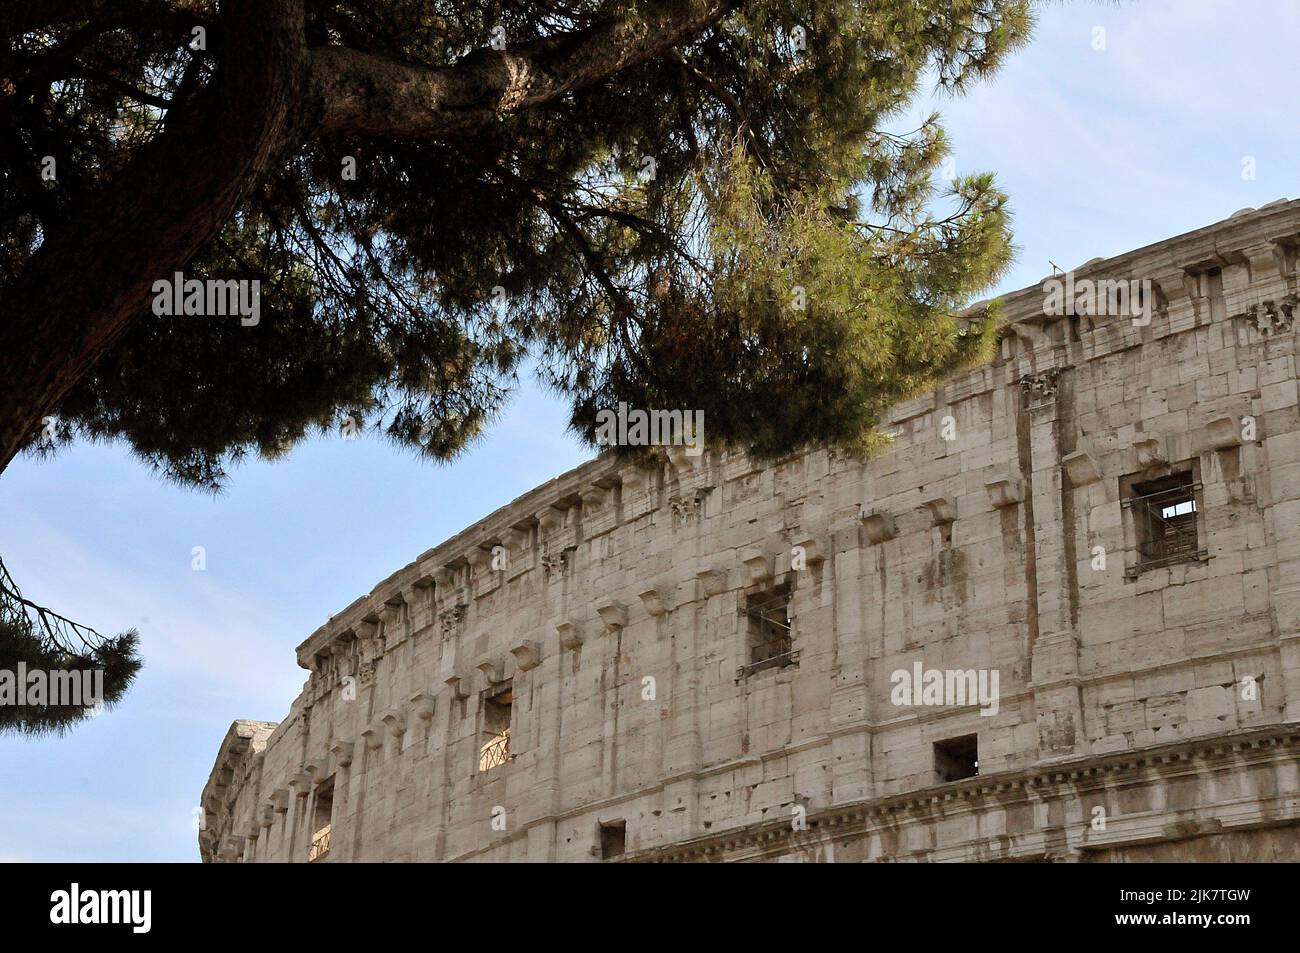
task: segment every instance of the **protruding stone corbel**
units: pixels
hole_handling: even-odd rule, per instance
[[[327,651],[337,660],[336,665],[350,656],[356,647],[355,633],[348,629],[347,633],[342,633],[331,642]]]
[[[263,828],[270,828],[274,823],[276,811],[274,804],[268,802],[263,804],[259,813],[258,820],[259,826]]]
[[[626,607],[620,603],[608,603],[597,607],[596,611],[602,622],[607,633],[615,633],[620,629],[626,626]]]
[[[721,593],[726,588],[727,575],[725,570],[707,566],[698,570],[695,575],[701,585],[706,597],[712,597]]]
[[[553,506],[547,506],[538,511],[536,515],[540,529],[543,534],[550,534],[563,525],[563,512]]]
[[[471,575],[471,579],[477,577],[481,576],[484,570],[491,563],[491,552],[475,545],[465,555],[465,559],[470,567]]]
[[[555,625],[562,650],[577,650],[583,643],[583,638],[580,629],[575,623],[565,621]]]
[[[743,559],[743,565],[747,568],[749,581],[751,585],[761,584],[773,578],[774,572],[774,562],[772,554],[761,550],[749,550]]]
[[[461,700],[469,697],[468,683],[467,679],[458,673],[453,673],[445,678],[445,683],[448,687],[452,698],[457,700]]]
[[[1169,460],[1164,440],[1156,434],[1147,434],[1134,441],[1133,445],[1138,469],[1145,469],[1155,466],[1166,464]]]
[[[269,801],[276,813],[286,813],[288,809],[289,797],[289,790],[284,787],[280,787],[273,790],[269,797]]]
[[[1240,426],[1237,419],[1229,415],[1224,415],[1208,421],[1205,426],[1206,441],[1208,446],[1216,450],[1222,450],[1240,446],[1242,442]]]
[[[536,641],[528,640],[523,640],[509,650],[515,660],[517,668],[521,671],[528,671],[536,667],[541,662],[541,647]]]
[[[1274,274],[1282,275],[1283,257],[1278,254],[1279,246],[1273,241],[1262,241],[1241,248],[1240,253],[1248,268],[1246,285],[1258,283]]]
[[[890,513],[878,511],[872,511],[864,516],[862,521],[865,531],[870,542],[878,545],[899,535],[895,519]]]
[[[792,550],[791,568],[796,569],[800,568],[798,556],[802,553],[802,560],[804,564],[809,566],[824,561],[826,557],[826,548],[820,538],[811,535],[795,541]]]
[[[1017,477],[1004,476],[986,482],[985,487],[991,504],[994,508],[999,509],[1019,503],[1023,500],[1023,490],[1021,481]]]
[[[384,729],[382,724],[378,723],[374,723],[366,727],[361,733],[362,738],[367,749],[376,749],[382,747],[384,743]]]
[[[387,632],[391,626],[400,625],[402,620],[404,601],[399,594],[391,597],[381,607],[379,611],[379,617]]]
[[[957,517],[957,508],[954,500],[949,497],[938,497],[925,501],[923,505],[928,509],[933,525],[941,525],[953,523]]]
[[[595,512],[604,506],[607,496],[607,490],[597,485],[592,485],[580,491],[579,496],[582,501],[584,512]]]
[[[1061,461],[1071,485],[1076,488],[1080,488],[1098,482],[1101,478],[1100,468],[1097,461],[1088,451],[1081,449],[1065,455]]]
[[[653,617],[661,616],[670,609],[667,586],[657,586],[637,594],[649,614]]]
[[[305,767],[300,766],[300,769],[296,772],[288,779],[288,783],[295,796],[299,797],[306,796],[311,790],[313,783],[313,779],[311,775],[305,771]]]
[[[475,666],[482,674],[485,688],[490,688],[505,681],[504,662],[498,658],[484,658]]]
[[[334,757],[335,761],[338,766],[345,767],[351,764],[353,760],[354,743],[349,741],[335,740],[330,747],[330,752]]]
[[[502,535],[502,543],[510,554],[515,554],[524,549],[529,539],[529,533],[516,527],[510,527]]]
[[[1296,276],[1298,255],[1297,240],[1293,237],[1275,238],[1271,241],[1275,267],[1279,275],[1286,279],[1288,290],[1292,289],[1293,280]]]
[[[380,719],[392,737],[400,738],[407,732],[407,714],[405,710],[395,706],[383,714]]]
[[[431,721],[435,712],[436,702],[435,696],[430,692],[421,690],[414,693],[409,699],[410,711],[418,719],[425,722]]]
[[[639,466],[631,465],[623,468],[620,472],[623,494],[631,494],[638,493],[645,489],[648,483],[648,473]]]

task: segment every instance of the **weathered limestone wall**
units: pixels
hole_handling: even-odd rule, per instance
[[[600,857],[600,824],[624,821],[630,859],[1022,859],[1295,858],[1300,792],[1300,428],[1295,319],[1300,202],[1282,202],[1077,270],[1074,280],[1149,280],[1150,324],[1122,316],[1046,315],[1041,285],[1003,298],[1007,328],[996,360],[892,411],[893,450],[864,464],[820,450],[761,468],[739,455],[673,456],[655,472],[597,459],[539,488],[426,553],[333,618],[297,649],[310,678],[279,727],[237,721],[204,791],[204,860],[307,861],[320,784],[334,781],[328,860],[583,860]],[[1198,558],[1133,575],[1138,530],[1123,498],[1128,484],[1190,466],[1196,480]],[[891,674],[915,666],[998,674],[997,714],[973,704],[895,705]],[[788,582],[796,664],[749,672],[746,596]],[[488,694],[512,689],[510,762],[480,772]],[[934,744],[976,734],[980,776],[941,784]]]

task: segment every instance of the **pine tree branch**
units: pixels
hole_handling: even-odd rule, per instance
[[[100,634],[24,597],[9,573],[2,560],[0,560],[0,615],[21,623],[47,646],[70,653],[81,652],[72,642],[70,635],[75,636],[86,650],[92,650],[104,640]]]
[[[8,412],[0,422],[0,468],[5,467],[36,430],[40,420],[119,339],[146,307],[152,282],[183,266],[199,250],[209,243],[281,152],[292,130],[290,116],[306,77],[309,59],[303,36],[303,0],[227,0],[222,6],[222,28],[230,42],[216,81],[179,116],[170,116],[163,132],[35,254],[7,298],[8,319],[0,328],[0,404]]]
[[[660,0],[647,5],[643,16],[612,19],[583,30],[540,39],[510,50],[478,49],[453,66],[437,68],[405,64],[383,56],[341,47],[323,47],[314,51],[309,88],[320,116],[320,131],[326,134],[388,135],[407,138],[435,138],[478,128],[508,114],[553,101],[568,93],[594,85],[618,73],[648,61],[699,35],[740,6],[742,0]]]

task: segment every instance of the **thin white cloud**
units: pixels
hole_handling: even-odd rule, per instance
[[[142,636],[141,649],[149,678],[197,676],[216,693],[226,692],[244,699],[278,699],[285,708],[304,677],[278,633],[293,637],[275,611],[257,603],[251,592],[232,592],[199,572],[184,580],[185,588],[163,589],[156,576],[122,569],[121,552],[92,553],[35,513],[14,514],[7,527],[5,557],[29,597],[71,618],[91,624],[106,635],[138,627]],[[22,540],[39,540],[39,546],[23,545]]]

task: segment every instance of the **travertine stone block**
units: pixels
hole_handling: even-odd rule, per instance
[[[1225,415],[1208,420],[1205,426],[1205,437],[1206,445],[1214,449],[1227,449],[1241,445],[1241,426],[1237,418],[1233,416]]]
[[[1063,457],[1062,462],[1072,487],[1080,488],[1098,482],[1101,478],[1101,468],[1095,457],[1086,450],[1077,450]]]
[[[556,627],[561,647],[566,650],[573,650],[579,648],[583,643],[583,638],[579,626],[572,622],[560,622]]]
[[[669,590],[665,587],[657,587],[641,591],[638,595],[643,605],[652,617],[657,617],[662,615],[671,608],[668,597]]]
[[[503,660],[498,657],[482,658],[475,666],[482,675],[482,688],[491,688],[505,680],[505,666]]]
[[[354,746],[352,742],[337,740],[330,745],[330,751],[337,765],[345,767],[352,763]]]
[[[881,425],[894,444],[866,461],[818,449],[769,463],[714,449],[694,458],[675,447],[653,472],[604,455],[540,486],[425,553],[340,610],[297,648],[308,681],[283,722],[232,723],[203,792],[199,851],[206,861],[306,861],[323,785],[334,779],[331,861],[590,861],[621,844],[631,860],[891,860],[1232,859],[1259,854],[1300,862],[1300,737],[1300,427],[1295,318],[1300,201],[1253,210],[1173,240],[1082,266],[1075,281],[1153,280],[1151,322],[1045,314],[1042,284],[1004,295],[1001,355],[889,409]],[[1196,507],[1180,514],[1140,508],[1131,486],[1193,469]],[[997,674],[996,698],[979,705],[946,692],[953,687]],[[812,825],[795,836],[777,833],[797,806]],[[1091,806],[1108,805],[1106,830],[1093,829]],[[489,822],[497,805],[509,820],[503,831]],[[900,696],[900,672],[919,692]],[[958,439],[940,439],[948,416]],[[1161,538],[1160,521],[1183,528]]]
[[[890,513],[877,511],[866,514],[863,519],[863,526],[871,543],[878,544],[894,538],[898,535],[898,528],[894,518]]]
[[[516,660],[516,667],[521,671],[528,671],[536,667],[541,662],[541,648],[538,642],[531,640],[524,640],[509,650]]]
[[[984,483],[990,503],[996,510],[1019,503],[1023,498],[1023,491],[1021,482],[1018,478],[1010,477],[999,477]]]
[[[627,622],[627,613],[626,608],[622,603],[612,602],[596,606],[596,611],[607,632],[614,633],[626,626]]]
[[[925,501],[924,504],[934,525],[941,525],[954,522],[957,517],[957,504],[951,497],[935,497]]]
[[[696,571],[695,575],[701,586],[702,590],[707,597],[717,596],[726,588],[727,574],[723,569],[707,566]]]

